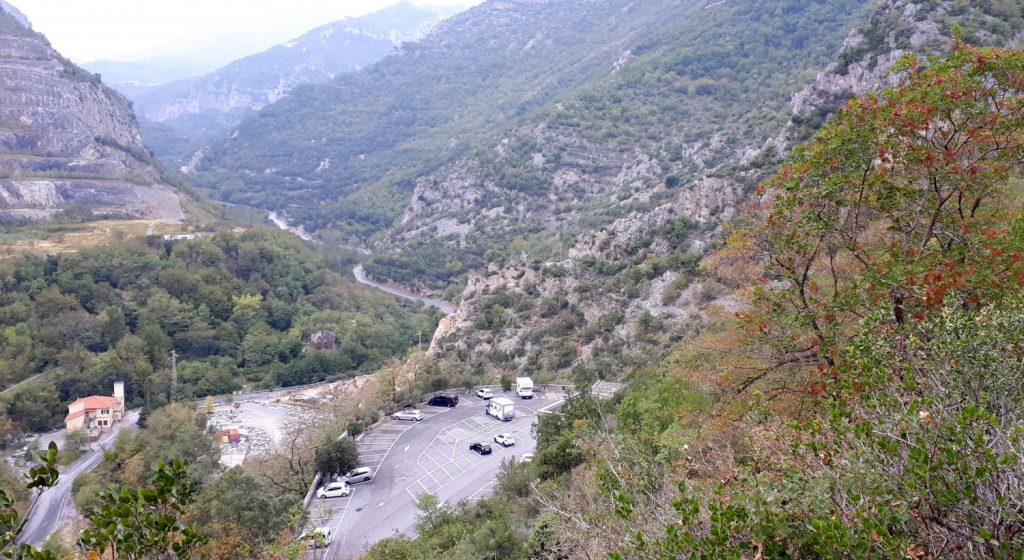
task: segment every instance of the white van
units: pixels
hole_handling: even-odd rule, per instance
[[[521,399],[533,399],[533,380],[529,377],[516,377],[515,391]]]

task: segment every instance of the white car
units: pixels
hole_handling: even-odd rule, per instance
[[[393,418],[397,420],[417,421],[421,421],[425,418],[422,412],[416,408],[412,410],[404,410],[395,414]]]
[[[514,436],[510,433],[502,433],[494,436],[494,442],[506,447],[514,446],[516,444],[516,440]]]
[[[493,391],[489,388],[481,388],[477,390],[476,395],[481,399],[486,400],[490,399],[494,397]]]
[[[348,497],[351,493],[351,487],[346,482],[342,481],[343,482],[333,482],[318,489],[316,496],[321,499],[329,498]]]
[[[524,453],[520,458],[518,462],[523,463],[528,463],[532,461],[534,457],[534,453]]]
[[[370,481],[373,477],[373,470],[368,467],[359,467],[351,471],[344,476],[343,479],[347,484]]]
[[[328,527],[319,527],[305,531],[300,536],[299,540],[306,543],[312,548],[329,547],[332,541],[332,530]]]

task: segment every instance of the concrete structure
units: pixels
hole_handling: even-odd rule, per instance
[[[619,391],[625,387],[625,384],[605,381],[598,381],[592,386],[591,393],[596,397],[603,400],[611,398]]]
[[[123,382],[116,382],[114,386],[113,396],[91,396],[80,398],[69,405],[65,422],[67,431],[84,430],[91,435],[96,435],[101,431],[111,429],[115,423],[120,422],[124,415],[124,386]]]

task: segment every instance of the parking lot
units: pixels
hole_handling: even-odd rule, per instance
[[[458,406],[451,408],[420,406],[425,418],[421,421],[384,420],[356,439],[362,464],[375,469],[374,480],[352,485],[353,493],[347,498],[316,499],[311,503],[309,527],[328,527],[332,529],[333,542],[327,551],[320,551],[316,558],[338,559],[357,558],[376,541],[397,534],[414,535],[417,515],[416,504],[424,494],[431,494],[448,503],[480,499],[493,493],[501,462],[533,451],[535,444],[531,431],[538,409],[558,403],[560,396],[540,394],[533,400],[522,400],[508,394],[515,402],[516,416],[512,421],[502,422],[484,414],[485,402],[473,396],[462,395]],[[518,443],[507,448],[494,443],[494,435],[507,432],[514,434]],[[483,457],[468,448],[474,442],[490,443],[493,453]]]

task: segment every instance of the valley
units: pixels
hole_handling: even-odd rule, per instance
[[[289,41],[197,77],[105,82],[53,46],[77,44],[32,25],[32,14],[60,15],[37,4],[19,10],[0,0],[0,452],[0,548],[24,560],[118,559],[545,560],[708,558],[990,559],[1024,555],[1022,344],[1024,322],[1024,2],[932,0],[487,0],[466,6],[387,1],[339,21],[325,21]],[[230,34],[229,23],[185,1],[195,23]],[[111,72],[162,72],[155,61],[104,61]],[[124,19],[140,29],[154,22],[140,12]]]

